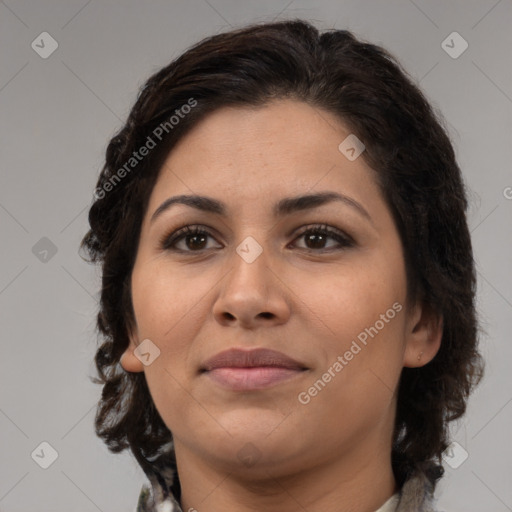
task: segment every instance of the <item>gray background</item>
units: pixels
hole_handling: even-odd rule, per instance
[[[446,475],[438,488],[439,505],[450,512],[503,512],[512,510],[511,375],[508,367],[512,358],[509,324],[512,311],[511,238],[512,198],[511,151],[512,115],[512,4],[511,0],[449,1],[393,0],[249,1],[221,0],[162,1],[38,1],[6,0],[0,3],[0,111],[1,176],[0,197],[1,255],[0,278],[0,318],[2,333],[0,424],[0,510],[6,512],[133,511],[145,476],[128,454],[112,455],[93,432],[94,410],[102,388],[90,382],[96,345],[94,327],[99,285],[99,271],[81,259],[76,250],[87,228],[87,212],[108,141],[121,125],[144,79],[201,38],[249,22],[302,17],[313,21],[319,29],[346,28],[394,53],[445,117],[471,196],[470,222],[479,277],[478,303],[485,330],[480,346],[487,361],[487,377],[470,400],[467,416],[453,428],[454,438],[470,456],[455,470],[446,463]],[[440,44],[455,30],[470,44],[459,58],[450,57]],[[30,45],[45,30],[58,42],[58,49],[45,60]],[[49,469],[42,469],[31,456],[35,449],[41,460],[50,453],[37,447],[46,440],[59,454]],[[39,241],[46,236],[58,251],[52,254],[48,240]]]

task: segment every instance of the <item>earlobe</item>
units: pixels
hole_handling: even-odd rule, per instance
[[[144,367],[143,363],[135,356],[134,351],[136,346],[133,340],[131,340],[129,345],[122,355],[120,359],[120,363],[123,369],[128,372],[143,372]]]
[[[443,333],[443,318],[428,305],[418,306],[407,327],[406,340],[406,345],[404,355],[403,366],[412,368],[417,367],[422,367],[431,361],[436,355],[440,347]]]

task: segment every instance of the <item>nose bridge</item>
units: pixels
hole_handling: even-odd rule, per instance
[[[254,293],[268,292],[268,284],[270,269],[270,250],[268,246],[263,247],[264,242],[261,235],[257,238],[263,242],[261,243],[252,235],[247,236],[236,246],[230,259],[230,263],[232,270],[228,275],[229,279],[237,286],[249,286]]]
[[[272,269],[272,257],[270,253],[271,249],[260,244],[255,236],[262,238],[262,235],[246,236],[234,249],[228,260],[229,270],[222,281],[220,293],[214,306],[214,312],[219,321],[223,322],[236,319],[246,326],[263,318],[283,321],[287,316],[288,309],[283,290]]]

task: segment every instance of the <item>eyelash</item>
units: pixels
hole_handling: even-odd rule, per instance
[[[310,252],[331,252],[334,250],[340,250],[352,247],[356,244],[353,239],[344,233],[325,224],[309,226],[298,234],[295,240],[308,234],[317,234],[328,235],[342,246],[338,248],[316,249],[302,248],[300,249]],[[201,253],[208,249],[192,250],[185,250],[173,248],[172,246],[183,239],[187,236],[201,235],[212,236],[208,230],[199,225],[186,226],[177,230],[170,234],[166,234],[159,240],[160,249],[173,252],[186,253]]]

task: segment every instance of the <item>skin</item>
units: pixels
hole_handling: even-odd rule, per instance
[[[337,148],[351,132],[331,113],[289,99],[275,101],[259,108],[222,108],[212,113],[193,128],[169,154],[153,190],[143,224],[131,282],[136,328],[120,363],[126,371],[145,373],[150,392],[162,419],[173,434],[182,492],[181,504],[184,511],[246,511],[375,512],[397,489],[390,458],[398,381],[403,366],[418,367],[430,362],[440,347],[442,324],[420,302],[407,307],[405,263],[399,234],[370,167],[360,157],[351,162]],[[220,351],[233,347],[271,347],[303,363],[309,370],[272,387],[243,393],[225,389],[198,371],[201,364]],[[305,405],[297,397],[319,380],[365,329],[373,326],[396,302],[403,307],[354,357]],[[340,192],[363,205],[371,220],[346,203],[335,202],[274,219],[271,207],[282,198],[324,191]],[[179,194],[201,194],[227,203],[226,218],[175,204],[150,223],[150,217],[164,200]],[[185,225],[203,225],[210,233],[206,240],[189,237],[175,243],[182,253],[160,248],[159,239]],[[353,247],[343,246],[326,234],[323,242],[312,243],[301,231],[324,223],[354,238]],[[160,356],[145,367],[133,352],[143,339],[149,339],[160,349]],[[253,237],[264,251],[250,264],[235,251],[247,236]],[[238,457],[241,449],[255,453],[251,463]]]

